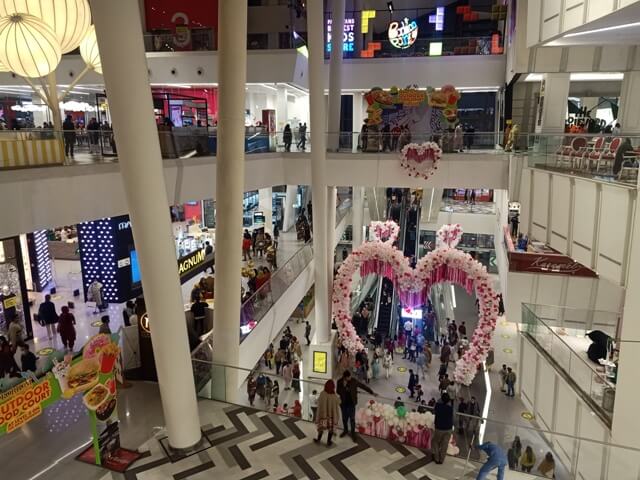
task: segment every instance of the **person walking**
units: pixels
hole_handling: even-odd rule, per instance
[[[433,458],[436,464],[443,464],[445,459],[448,446],[451,438],[454,421],[453,414],[453,406],[447,393],[443,393],[440,400],[436,404],[434,408],[435,417],[434,422],[434,433],[431,448]]]
[[[419,383],[419,379],[418,375],[414,373],[412,369],[410,369],[409,372],[408,389],[410,393],[410,398],[413,398],[415,393],[415,388],[418,383]]]
[[[282,368],[282,374],[284,378],[285,386],[284,390],[290,390],[293,377],[293,372],[291,364],[287,362],[285,362]]]
[[[467,434],[471,439],[475,434],[476,438],[479,432],[480,422],[480,415],[481,415],[479,403],[477,401],[475,396],[472,396],[470,400],[467,405],[467,415],[469,415],[467,418]]]
[[[393,361],[390,351],[386,351],[385,354],[383,362],[383,367],[385,370],[386,379],[389,379]]]
[[[511,225],[511,237],[516,238],[518,234],[518,226],[520,222],[519,219],[519,215],[517,212],[511,219],[510,221]]]
[[[531,446],[527,446],[524,451],[519,460],[521,467],[523,472],[530,473],[532,469],[536,462],[536,457]]]
[[[284,127],[283,136],[283,141],[285,149],[285,152],[290,152],[292,143],[293,136],[290,124],[288,124]]]
[[[343,428],[340,438],[349,435],[349,425],[351,428],[351,435],[354,442],[357,442],[355,426],[355,415],[358,397],[358,387],[372,395],[377,396],[368,386],[362,383],[352,376],[350,371],[346,370],[338,382],[337,393],[340,397]]]
[[[417,366],[418,375],[422,374],[421,375],[423,380],[426,379],[426,359],[424,354],[421,350],[417,356],[416,362]]]
[[[503,364],[501,370],[498,372],[500,377],[501,383],[501,392],[506,392],[506,380],[508,372],[506,364]]]
[[[519,461],[522,455],[522,446],[521,442],[520,437],[516,435],[513,442],[511,446],[507,452],[508,465],[510,470],[517,470]]]
[[[313,390],[310,396],[309,397],[309,404],[311,416],[311,421],[316,422],[318,403],[319,395],[317,392],[317,390]]]
[[[99,333],[102,334],[106,334],[110,335],[112,333],[109,324],[110,320],[108,315],[103,315],[105,316],[101,317],[101,322],[102,322],[99,328]]]
[[[251,260],[252,237],[248,230],[246,228],[243,235],[242,247],[243,259],[243,261]]]
[[[285,351],[281,348],[279,348],[275,354],[274,358],[276,370],[276,375],[280,374],[281,367],[284,361],[285,355]]]
[[[546,478],[555,478],[555,461],[551,452],[546,452],[545,457],[539,465],[536,471]]]
[[[52,340],[55,335],[56,330],[55,326],[58,322],[59,318],[55,308],[55,304],[51,300],[51,295],[47,294],[43,303],[40,304],[39,308],[38,315],[40,322],[45,324],[48,337],[49,340]]]
[[[328,380],[325,384],[324,389],[318,397],[317,404],[317,410],[314,414],[314,422],[316,423],[318,434],[313,442],[319,443],[322,439],[324,431],[328,431],[327,447],[333,444],[332,439],[338,420],[340,414],[339,409],[341,405],[341,399],[336,393],[336,388],[333,380]]]
[[[301,390],[300,385],[300,377],[301,373],[299,363],[295,361],[292,368],[292,387],[293,389],[296,393],[300,393]]]
[[[63,306],[61,310],[62,312],[59,318],[57,330],[61,338],[64,348],[69,351],[73,351],[74,344],[76,339],[76,331],[74,326],[76,323],[74,315],[69,312],[68,306]]]
[[[451,358],[451,355],[452,351],[450,346],[446,340],[445,340],[441,348],[440,357],[441,363],[446,364],[448,364]]]
[[[507,373],[505,381],[506,381],[507,390],[506,395],[512,397],[516,396],[515,395],[514,387],[517,379],[516,374],[512,369],[511,367],[506,368],[508,373]]]
[[[267,409],[270,407],[273,396],[273,384],[272,380],[268,377],[267,376],[264,388],[264,401]]]
[[[76,139],[75,126],[71,115],[67,115],[62,125],[65,150],[65,156],[73,158],[74,156],[74,148]]]
[[[277,380],[273,380],[272,393],[271,391],[274,402],[274,406],[277,406],[279,402],[279,397],[280,389],[279,384]]]
[[[306,322],[305,329],[305,333],[304,335],[307,342],[307,346],[309,346],[311,343],[310,339],[311,331],[311,326],[309,322],[307,320]]]
[[[257,382],[255,378],[254,377],[253,373],[251,373],[248,378],[247,383],[247,391],[249,402],[252,407],[254,406],[254,402],[257,390]]]
[[[497,476],[497,480],[503,480],[505,468],[507,465],[507,458],[503,450],[497,445],[491,442],[486,442],[477,446],[478,449],[484,451],[488,456],[487,460],[478,473],[476,480],[484,480],[492,470],[497,469],[498,471]]]
[[[23,337],[22,338],[23,329],[21,325],[17,316],[16,316],[9,322],[8,333],[8,338],[10,349],[12,354],[16,352],[18,347],[24,344]],[[5,375],[1,375],[0,378],[1,378]]]
[[[375,352],[374,355],[373,359],[371,363],[371,374],[373,380],[377,379],[380,375],[380,358]]]

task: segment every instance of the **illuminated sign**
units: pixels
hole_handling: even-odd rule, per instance
[[[404,18],[402,22],[398,22],[394,21],[389,24],[388,31],[388,37],[391,43],[395,48],[404,49],[411,47],[416,41],[418,34],[418,27],[417,23],[414,19],[410,22],[408,18]]]
[[[327,374],[327,352],[321,351],[313,351],[313,373],[322,373]]]
[[[179,264],[179,275],[183,275],[189,272],[198,266],[205,261],[205,249],[200,249],[187,256],[180,259]]]
[[[355,18],[345,18],[344,24],[343,35],[343,52],[353,52],[355,47]],[[327,40],[326,47],[326,51],[331,52],[332,25],[332,19],[327,19],[326,28],[326,36]]]
[[[444,23],[445,7],[436,7],[436,14],[430,15],[428,20],[430,24],[434,24],[436,31],[443,31],[444,27]]]
[[[145,332],[145,333],[150,334],[150,326],[149,317],[147,313],[143,314],[139,321],[141,329]]]

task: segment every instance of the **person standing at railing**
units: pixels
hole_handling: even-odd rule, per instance
[[[352,376],[350,371],[346,369],[338,383],[337,392],[340,398],[343,427],[343,431],[340,436],[341,438],[349,435],[349,425],[351,428],[351,434],[353,441],[357,443],[355,424],[355,415],[358,397],[358,387],[372,395],[377,396],[372,389],[362,383]]]
[[[398,144],[401,133],[401,129],[399,125],[398,124],[394,124],[393,128],[391,130],[391,150],[395,152],[398,148]]]
[[[368,138],[367,136],[368,132],[368,127],[367,120],[364,120],[363,124],[360,131],[359,138],[359,147],[362,152],[366,152],[367,148]]]
[[[435,416],[434,423],[434,434],[431,443],[431,449],[434,461],[437,465],[444,463],[448,446],[452,435],[452,431],[454,423],[453,414],[453,406],[450,398],[447,393],[443,393],[439,402],[436,403],[434,409]]]
[[[67,116],[62,126],[63,130],[63,136],[65,148],[65,156],[73,158],[74,156],[74,146],[76,138],[75,127],[71,114]]]
[[[327,446],[331,446],[335,428],[337,426],[340,413],[339,408],[341,405],[341,401],[335,390],[335,384],[333,380],[328,380],[325,384],[324,389],[317,398],[317,407],[314,413],[314,420],[317,426],[318,434],[313,442],[319,443],[322,439],[324,431],[328,431],[328,437]]]
[[[526,473],[530,473],[532,469],[536,462],[536,457],[531,446],[527,446],[524,452],[521,456],[519,461],[522,468],[522,471]]]
[[[507,373],[505,382],[507,387],[507,390],[506,395],[512,397],[516,396],[515,395],[514,389],[517,377],[516,378],[516,373],[513,371],[511,367],[507,367]]]
[[[474,141],[475,128],[471,124],[467,124],[467,125],[464,132],[464,139],[465,147],[470,151]]]
[[[484,480],[491,470],[498,469],[497,480],[504,480],[504,472],[508,463],[507,458],[503,450],[497,445],[491,442],[486,442],[477,446],[478,449],[483,451],[488,455],[488,459],[478,473],[476,480]]]
[[[389,124],[385,123],[381,131],[382,137],[382,151],[384,152],[391,151],[391,129]]]
[[[283,141],[285,149],[285,152],[290,152],[291,150],[292,140],[293,134],[291,128],[292,127],[288,124],[284,127],[283,136]]]

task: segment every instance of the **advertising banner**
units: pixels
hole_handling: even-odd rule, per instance
[[[74,354],[66,354],[61,361],[53,360],[53,368],[41,378],[32,377],[23,381],[0,395],[0,436],[11,433],[39,416],[49,406],[62,399],[69,399],[80,393],[89,416],[93,438],[93,447],[96,464],[101,465],[101,460],[98,428],[99,424],[109,424],[117,420],[117,396],[115,372],[120,350],[118,346],[119,334],[98,334],[88,340],[80,352]]]

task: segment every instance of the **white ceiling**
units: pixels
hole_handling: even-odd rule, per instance
[[[611,14],[576,28],[563,34],[549,42],[545,43],[545,46],[595,45],[640,45],[640,3],[635,3]]]

